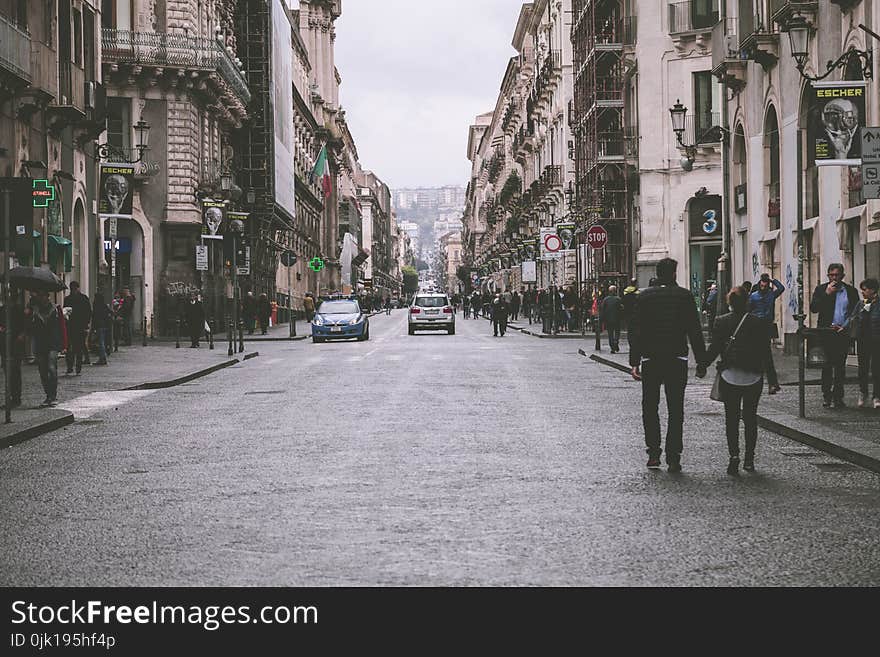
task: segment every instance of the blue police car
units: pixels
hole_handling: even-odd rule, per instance
[[[311,323],[312,339],[314,343],[335,339],[346,339],[355,338],[359,341],[369,340],[369,318],[362,312],[357,299],[336,298],[323,301],[318,307]]]

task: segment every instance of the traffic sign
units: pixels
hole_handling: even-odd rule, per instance
[[[542,227],[540,239],[541,251],[541,258],[544,260],[552,260],[561,258],[561,251],[563,247],[563,241],[556,232],[556,227]]]
[[[871,162],[880,161],[880,127],[862,127],[860,131],[862,160],[864,162]]]
[[[606,229],[600,225],[593,225],[587,230],[586,239],[588,245],[594,250],[602,249],[606,246],[608,239],[608,234]]]
[[[297,261],[297,257],[293,251],[288,251],[283,252],[281,256],[281,261],[284,266],[289,267],[293,266]]]
[[[873,162],[869,163],[863,163],[861,166],[862,188],[862,194],[864,199],[880,199],[880,162]]]
[[[205,245],[196,245],[195,249],[196,269],[198,271],[208,271],[208,247]]]

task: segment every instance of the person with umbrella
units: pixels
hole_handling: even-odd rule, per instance
[[[46,290],[32,291],[31,300],[29,306],[25,311],[31,334],[34,338],[35,353],[41,381],[46,397],[40,406],[54,406],[57,399],[57,386],[58,382],[57,365],[58,355],[62,348],[62,342],[61,321],[57,306],[50,301]]]

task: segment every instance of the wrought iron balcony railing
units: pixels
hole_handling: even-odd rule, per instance
[[[221,43],[214,39],[189,36],[185,34],[169,33],[146,33],[104,28],[102,32],[102,56],[104,61],[111,63],[131,64],[184,69],[193,69],[217,72],[220,76],[234,91],[245,104],[249,102],[251,97],[246,81]]]
[[[8,18],[0,14],[0,67],[5,68],[19,78],[29,83],[32,79],[30,46],[31,40],[28,33],[16,25]]]

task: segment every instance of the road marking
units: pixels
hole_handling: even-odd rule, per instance
[[[272,365],[283,361],[285,359],[279,358],[274,358],[264,362],[264,365]]]
[[[92,393],[59,403],[56,407],[72,412],[77,419],[90,417],[104,410],[131,402],[156,392],[156,390],[136,390],[132,391],[106,391]]]

